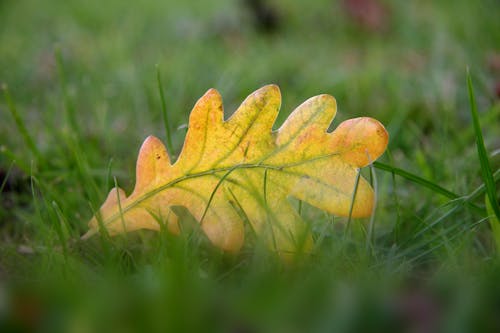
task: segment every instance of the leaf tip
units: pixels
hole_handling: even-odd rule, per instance
[[[159,138],[153,135],[149,135],[144,141],[141,148],[147,146],[152,145],[163,144]]]
[[[144,141],[139,151],[139,156],[138,161],[147,160],[151,157],[155,158],[157,160],[161,159],[166,161],[167,163],[171,163],[165,146],[161,140],[157,137],[153,135],[149,135]]]
[[[322,94],[315,97],[313,97],[317,99],[318,103],[319,102],[327,108],[334,110],[335,114],[336,113],[337,107],[337,102],[334,96],[327,94]]]
[[[155,136],[151,135],[145,139],[140,149],[136,165],[136,185],[133,193],[142,190],[154,181],[158,177],[166,173],[171,164],[169,156],[165,146],[161,140]]]
[[[358,167],[364,167],[379,158],[385,151],[389,141],[389,135],[384,126],[378,120],[368,117],[361,117],[357,118],[349,119],[340,124],[332,134],[332,144],[337,147],[343,147],[341,152],[344,160]]]
[[[279,87],[275,84],[269,84],[260,88],[250,95],[251,96],[259,96],[267,98],[273,98],[276,100],[281,101],[281,92]]]
[[[209,100],[213,99],[217,99],[222,100],[222,98],[220,93],[217,89],[213,88],[210,88],[202,97],[201,99],[209,99]]]
[[[275,84],[269,84],[264,86],[260,89],[258,90],[263,90],[271,92],[278,94],[282,94],[281,93],[279,86]]]
[[[223,115],[222,97],[218,90],[211,88],[205,92],[205,93],[202,97],[198,99],[189,117],[189,121],[190,125],[198,121],[198,118],[203,118],[202,114],[211,113],[218,121],[222,121]]]

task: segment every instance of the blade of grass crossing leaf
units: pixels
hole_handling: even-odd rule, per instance
[[[319,234],[314,243],[313,251],[311,252],[315,253],[321,246],[327,234],[328,229],[331,225],[332,228],[335,224],[335,216],[331,214],[331,221],[325,221],[323,226]]]
[[[200,220],[200,226],[202,225],[211,203],[218,189],[226,178],[230,175],[230,173],[237,169],[238,165],[235,166],[229,170],[221,177],[211,193],[208,201],[204,211]]]
[[[359,184],[360,177],[361,173],[361,171],[359,168],[356,175],[354,187],[351,199],[351,202],[349,212],[348,219],[346,223],[345,229],[344,236],[346,236],[350,228],[350,226],[352,218],[352,214],[357,191]]]
[[[271,223],[271,212],[270,212],[267,200],[267,185],[268,173],[268,169],[266,168],[264,172],[263,185],[263,193],[264,203],[267,213],[267,225],[270,231],[272,238],[273,246],[276,250],[277,244],[276,237],[274,233],[274,230]]]
[[[247,215],[239,201],[235,195],[231,188],[228,188],[228,191],[231,196],[233,200],[228,201],[242,219],[249,227],[255,237],[257,235],[256,231],[250,222],[250,220]]]
[[[169,212],[167,215],[166,219],[163,218],[161,214],[159,215],[152,211],[148,209],[148,212],[154,219],[158,224],[160,226],[160,230],[162,234],[168,230],[165,222],[166,220],[167,222],[170,215],[170,209]]]
[[[123,216],[123,212],[121,202],[120,191],[117,189],[119,189],[116,177],[114,177],[114,182],[116,190],[117,201],[119,209],[120,218],[122,223],[123,229],[124,230],[126,231],[126,224]],[[126,236],[126,233],[125,234]]]
[[[161,101],[162,112],[163,118],[166,137],[167,148],[169,156],[172,161],[174,153],[171,134],[170,128],[170,124],[166,107],[166,104],[163,90],[162,86],[161,75],[158,64],[156,67],[157,73],[157,81],[158,89]]]
[[[24,121],[19,114],[11,96],[7,85],[3,84],[2,88],[4,92],[4,96],[9,110],[16,124],[17,128],[23,139],[26,145],[39,161],[43,158],[42,157],[34,141],[26,127]]]
[[[375,168],[373,167],[373,163],[370,163],[369,168],[370,166],[370,174],[373,186],[374,192],[374,200],[372,212],[370,216],[370,219],[368,228],[368,232],[366,242],[366,246],[367,252],[369,249],[373,249],[373,241],[375,237],[375,213],[377,206],[377,201],[378,197],[377,195],[378,187],[377,176],[376,178]]]
[[[154,218],[159,225],[160,227],[160,234],[159,241],[160,243],[158,247],[158,254],[157,258],[158,262],[162,262],[166,258],[167,254],[166,246],[168,243],[169,236],[168,233],[168,229],[166,224],[165,221],[168,221],[169,218],[171,213],[171,210],[169,210],[166,218],[165,219],[160,215],[155,214],[155,213],[148,210],[149,214]]]
[[[500,220],[500,206],[496,197],[496,186],[485,146],[481,128],[480,125],[476,102],[470,73],[467,69],[467,81],[471,114],[475,132],[477,149],[483,178],[486,188],[486,192],[490,202],[493,211],[497,219]]]

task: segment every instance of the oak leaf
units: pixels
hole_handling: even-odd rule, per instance
[[[141,229],[159,230],[162,223],[173,233],[180,233],[178,218],[171,207],[182,206],[189,210],[214,245],[228,251],[238,251],[244,242],[244,224],[248,223],[256,233],[265,237],[272,247],[281,252],[295,251],[299,248],[309,248],[313,240],[307,226],[287,199],[291,196],[331,213],[342,216],[365,217],[371,215],[374,198],[373,189],[363,177],[356,182],[359,170],[379,157],[384,151],[388,142],[388,133],[377,120],[365,117],[343,121],[331,134],[327,130],[336,113],[336,101],[331,95],[321,95],[310,98],[294,110],[282,126],[276,131],[271,130],[280,109],[281,97],[278,86],[268,85],[252,93],[229,119],[225,120],[221,96],[216,90],[210,89],[198,101],[190,114],[188,130],[182,151],[176,162],[172,164],[165,147],[157,137],[149,136],[140,148],[136,169],[136,183],[133,192],[127,197],[122,189],[113,187],[98,214],[89,221],[90,230],[84,237],[95,234],[102,224],[110,235]]]

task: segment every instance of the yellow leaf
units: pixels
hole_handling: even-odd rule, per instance
[[[262,235],[271,246],[281,252],[311,248],[312,238],[305,223],[290,204],[288,196],[294,197],[333,214],[348,216],[352,206],[352,217],[366,217],[372,213],[374,196],[371,186],[361,177],[356,188],[356,178],[360,168],[377,159],[385,150],[388,140],[388,133],[377,120],[365,117],[348,120],[342,123],[330,134],[327,130],[336,113],[336,100],[330,95],[321,95],[311,98],[295,109],[279,130],[271,131],[280,108],[281,98],[279,87],[268,85],[251,94],[228,120],[224,120],[221,95],[213,88],[199,99],[190,115],[189,126],[183,149],[177,161],[171,165],[165,146],[154,136],[147,137],[140,150],[136,170],[136,186],[128,198],[122,189],[112,189],[97,216],[91,219],[86,237],[96,233],[99,227],[98,219],[111,235],[141,229],[159,230],[162,222],[172,233],[180,233],[178,219],[170,207],[183,206],[189,210],[213,244],[227,251],[238,251],[244,242],[244,223],[249,222],[258,235]],[[353,205],[352,200],[355,189],[356,193]]]

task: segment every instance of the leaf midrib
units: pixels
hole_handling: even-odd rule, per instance
[[[261,162],[257,163],[241,164],[235,168],[235,166],[212,169],[192,174],[188,174],[173,180],[150,191],[138,198],[128,205],[122,208],[120,213],[113,214],[104,224],[107,225],[119,217],[155,195],[181,182],[206,176],[214,175],[221,172],[227,172],[231,170],[244,169],[256,169],[260,168],[270,170],[283,171],[283,169],[297,166],[313,162],[322,159],[338,155],[336,151],[335,153],[328,154],[309,159],[278,166],[263,164]]]

